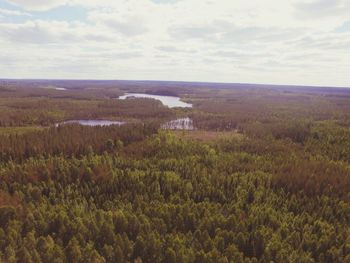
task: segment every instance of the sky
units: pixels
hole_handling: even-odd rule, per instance
[[[174,80],[185,81],[251,83],[335,86],[350,86],[350,0],[139,0],[0,0],[0,78],[78,79]]]

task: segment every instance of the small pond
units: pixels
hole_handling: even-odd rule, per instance
[[[194,130],[193,120],[189,118],[178,118],[180,119],[173,120],[166,123],[161,126],[162,129],[171,130]]]
[[[122,96],[121,95],[118,99],[124,100],[130,98],[146,98],[155,99],[161,101],[163,105],[167,106],[170,108],[180,107],[183,108],[191,108],[192,106],[193,105],[182,101],[181,101],[179,97],[170,96],[156,95],[147,94],[141,93],[127,93]]]
[[[67,121],[56,124],[56,127],[61,125],[70,124],[79,124],[85,126],[103,126],[120,125],[118,126],[125,124],[125,122],[118,121],[102,120],[69,120],[71,121]]]

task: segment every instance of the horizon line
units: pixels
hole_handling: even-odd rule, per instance
[[[349,89],[350,85],[348,86],[342,86],[320,85],[294,84],[284,84],[262,83],[236,82],[231,82],[209,81],[196,81],[174,80],[166,80],[144,79],[90,79],[68,78],[0,78],[0,81],[102,81],[109,82],[107,81],[141,82],[166,82],[196,84],[207,84],[232,85],[263,86],[287,87],[294,87],[317,88],[330,88]]]

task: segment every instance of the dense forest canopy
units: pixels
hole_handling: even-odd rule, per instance
[[[18,81],[2,80],[0,84],[0,262],[192,262],[301,262],[350,262],[350,90],[343,89],[196,83],[105,81]],[[140,92],[163,95],[175,95],[192,104],[193,108],[167,108],[158,101],[149,99],[116,100],[126,92]],[[75,124],[56,126],[59,122],[75,119],[124,120],[127,124],[120,126],[91,127]],[[171,131],[161,129],[163,123],[173,119],[192,118],[196,131]]]

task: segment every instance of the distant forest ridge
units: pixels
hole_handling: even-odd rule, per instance
[[[230,83],[208,82],[197,82],[175,81],[147,80],[80,80],[58,79],[0,79],[0,88],[4,88],[3,85],[27,85],[30,87],[41,87],[44,85],[50,85],[73,89],[85,88],[86,86],[97,85],[101,87],[123,86],[125,89],[132,87],[155,88],[157,87],[162,88],[197,88],[195,87],[201,88],[205,87],[225,89],[239,88],[248,89],[264,88],[271,89],[280,89],[286,92],[301,91],[320,93],[350,93],[350,87],[320,86],[296,85],[261,84],[247,83]],[[165,93],[159,93],[159,95],[169,95]]]

